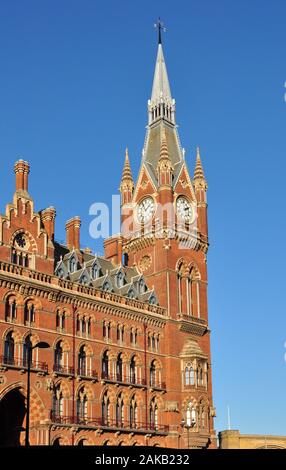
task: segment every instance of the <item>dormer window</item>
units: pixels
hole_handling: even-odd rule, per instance
[[[130,289],[129,293],[128,291],[128,296],[130,299],[134,299],[135,297],[135,291],[132,289]]]
[[[88,279],[86,275],[83,275],[81,279],[81,283],[85,285],[89,284],[88,283]]]
[[[153,295],[152,295],[149,300],[149,304],[152,305],[156,305],[157,301],[156,297]]]
[[[120,271],[117,275],[117,287],[119,288],[123,287],[124,283],[124,275],[122,271]]]
[[[77,270],[77,262],[75,258],[73,256],[70,261],[70,272],[73,273]]]
[[[98,279],[100,276],[100,266],[99,268],[98,264],[94,264],[93,268],[92,269],[92,275],[93,279]]]
[[[141,294],[145,293],[146,289],[146,285],[144,279],[140,279],[139,284],[139,293]]]
[[[109,292],[111,290],[110,287],[109,282],[107,281],[103,284],[102,288],[104,291]]]
[[[58,277],[63,278],[64,276],[64,272],[62,268],[59,269],[57,275],[58,273]]]

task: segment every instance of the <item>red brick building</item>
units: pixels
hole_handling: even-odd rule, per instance
[[[140,171],[135,184],[133,180],[127,151],[120,187],[122,206],[122,233],[105,240],[105,257],[99,257],[80,247],[80,217],[75,217],[66,223],[66,246],[55,241],[55,212],[53,207],[37,212],[28,189],[29,164],[21,159],[15,164],[16,188],[12,203],[6,205],[6,213],[0,216],[0,445],[21,445],[25,438],[27,395],[27,351],[32,346],[30,410],[30,443],[41,445],[155,445],[178,448],[195,447],[217,447],[213,421],[212,381],[207,304],[207,270],[206,257],[208,246],[206,183],[198,149],[194,177],[190,176],[178,136],[175,114],[175,102],[172,98],[162,48],[159,41],[152,93],[148,106],[148,123]],[[49,350],[36,347],[40,340],[50,344]]]

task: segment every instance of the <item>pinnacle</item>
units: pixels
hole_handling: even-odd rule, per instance
[[[131,169],[128,152],[128,148],[126,148],[125,155],[124,168],[123,166],[122,180],[131,180],[133,181]]]
[[[205,177],[202,164],[200,154],[200,150],[198,146],[197,148],[196,164],[195,168],[194,177],[195,181],[197,179],[205,180]]]

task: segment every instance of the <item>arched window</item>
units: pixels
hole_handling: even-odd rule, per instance
[[[4,344],[4,359],[5,363],[10,365],[14,365],[14,350],[15,348],[13,336],[13,332],[9,332],[6,336]]]
[[[82,388],[78,393],[77,399],[76,402],[77,420],[79,423],[86,422],[88,418],[88,400],[86,392],[84,388]]]
[[[195,374],[194,369],[192,365],[187,365],[185,369],[185,385],[187,386],[191,385],[195,385]]]
[[[189,402],[187,406],[186,413],[186,422],[187,426],[192,427],[194,427],[195,426],[197,421],[196,416],[196,409],[192,402]]]
[[[109,338],[110,340],[111,331],[111,327],[110,322],[106,322],[106,320],[103,324],[103,335],[104,339],[108,340]]]
[[[117,358],[116,365],[116,369],[117,381],[123,381],[123,367],[122,354],[119,354]]]
[[[85,350],[85,346],[81,346],[78,356],[78,374],[84,376],[88,375],[87,374],[87,359]]]
[[[137,330],[133,328],[132,328],[130,332],[130,341],[131,345],[136,346],[137,342]]]
[[[54,360],[55,370],[60,372],[61,370],[62,372],[63,364],[63,355],[62,342],[60,341],[56,344],[54,356]]]
[[[158,406],[156,398],[155,397],[151,400],[149,412],[150,412],[150,425],[151,429],[157,429],[158,427]]]
[[[29,335],[25,338],[23,346],[23,365],[24,367],[28,367],[29,355],[30,353],[30,361],[32,360],[31,355],[32,349],[31,351],[32,346],[31,339],[31,335]]]
[[[203,374],[203,370],[202,365],[199,365],[197,372],[197,376],[198,386],[202,386],[204,385]]]
[[[25,304],[24,309],[24,320],[25,324],[30,324],[35,323],[35,307],[33,303],[29,301]]]
[[[60,385],[57,385],[54,389],[53,396],[52,409],[52,413],[55,420],[58,420],[62,418],[64,414],[64,400],[62,391]]]
[[[150,386],[153,387],[151,386],[156,386],[156,368],[155,361],[154,359],[151,363],[150,368]]]
[[[108,396],[108,392],[105,392],[105,393],[102,400],[102,424],[105,425],[109,425],[110,419],[110,401]]]
[[[102,378],[108,378],[109,372],[109,362],[108,351],[105,351],[102,357]]]
[[[133,384],[137,383],[136,382],[136,363],[134,355],[131,359],[130,364],[130,382]]]
[[[117,396],[116,407],[116,426],[121,428],[124,422],[124,405],[123,398],[122,394],[119,394],[118,398]]]
[[[133,397],[131,399],[129,409],[129,414],[130,428],[132,429],[136,429],[137,425],[137,421],[138,415],[137,417],[138,411],[137,404],[135,395],[133,395]]]
[[[12,322],[16,320],[17,318],[17,308],[16,301],[15,297],[12,296],[7,299],[5,305],[5,321],[10,321]]]

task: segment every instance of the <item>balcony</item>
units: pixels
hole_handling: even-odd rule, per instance
[[[73,376],[74,374],[74,368],[69,366],[65,366],[58,364],[54,364],[53,367],[53,372],[60,375],[68,375]]]
[[[98,373],[94,370],[89,370],[86,368],[80,368],[78,369],[77,370],[77,375],[82,378],[87,379],[94,380],[98,380]]]
[[[103,372],[102,371],[101,378],[101,379],[108,382],[124,384],[129,386],[131,385],[135,387],[146,387],[146,383],[145,379],[140,379],[134,376],[125,376],[121,374],[110,374]]]
[[[25,369],[25,371],[28,367],[28,364],[26,359],[17,357],[11,357],[3,356],[4,355],[0,356],[0,365],[8,368],[19,369]],[[31,362],[30,367],[31,371],[36,371],[46,373],[48,373],[48,366],[46,362],[32,361]]]
[[[166,391],[166,384],[165,382],[157,381],[151,381],[150,383],[150,387],[155,390],[159,390]]]
[[[72,426],[76,425],[80,427],[92,429],[96,429],[100,428],[104,430],[127,432],[144,433],[142,434],[148,433],[162,435],[167,435],[169,431],[169,426],[165,425],[158,425],[147,423],[136,423],[138,422],[129,423],[119,422],[115,420],[106,420],[102,418],[83,418],[76,416],[59,416],[52,412],[51,415],[51,421],[55,424],[63,426]]]

